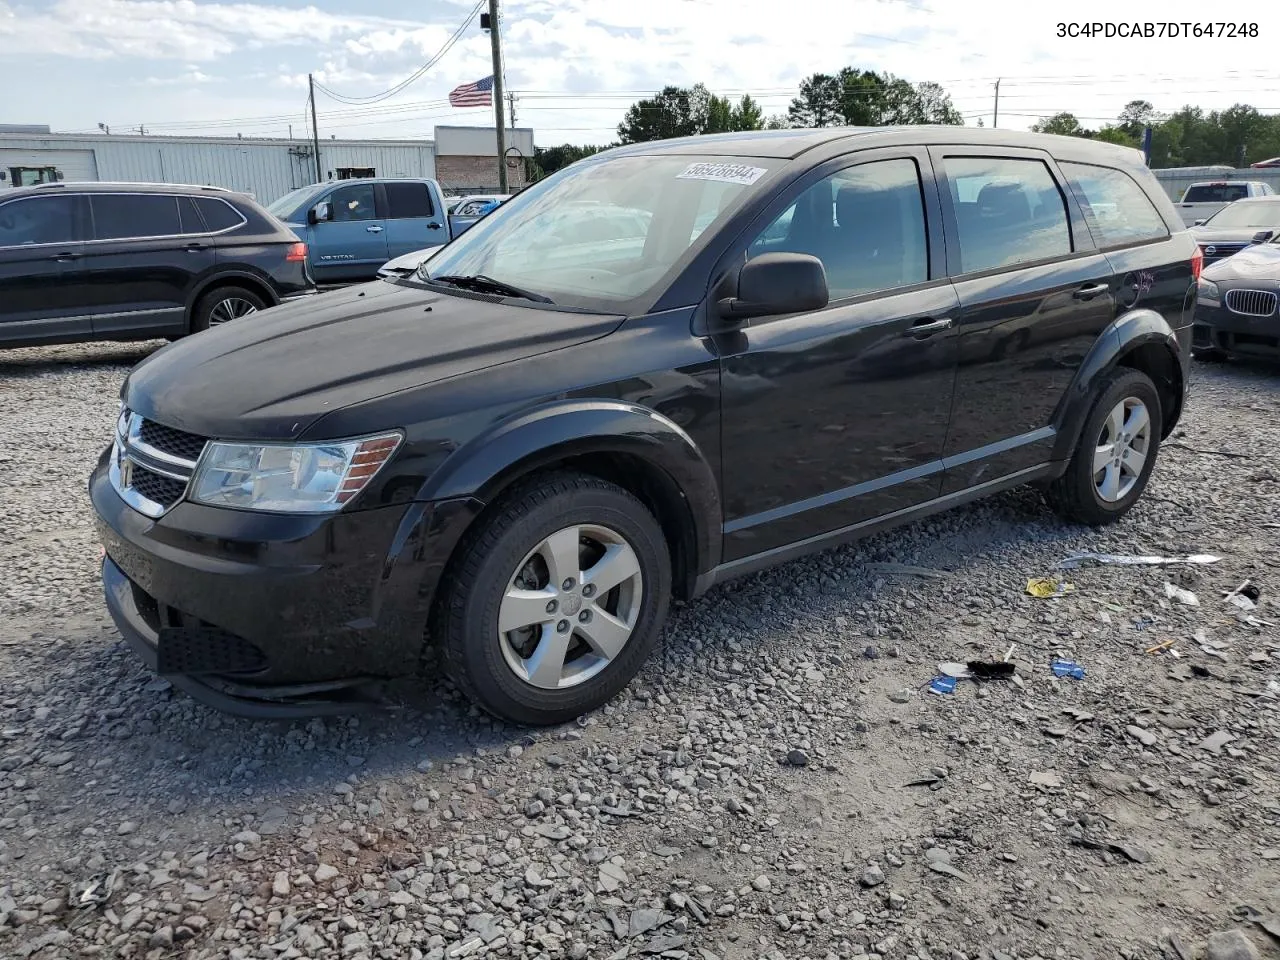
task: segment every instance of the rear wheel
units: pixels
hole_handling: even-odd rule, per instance
[[[191,329],[193,333],[211,328],[252,314],[266,308],[267,304],[259,294],[246,288],[237,286],[220,286],[206,293],[197,304],[192,318]]]
[[[1096,526],[1116,522],[1132,508],[1146,487],[1157,457],[1162,419],[1161,399],[1155,385],[1147,375],[1137,370],[1121,369],[1112,373],[1103,384],[1066,473],[1048,486],[1047,497],[1054,509],[1067,520]]]
[[[571,720],[606,703],[634,677],[656,643],[668,609],[671,579],[670,557],[661,528],[647,508],[627,491],[593,477],[577,474],[550,475],[516,489],[494,508],[458,551],[462,562],[453,570],[434,625],[449,672],[465,693],[483,708],[504,719],[523,724],[554,724]]]

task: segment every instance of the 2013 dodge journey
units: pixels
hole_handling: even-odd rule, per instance
[[[261,312],[157,351],[124,382],[116,434],[89,482],[102,540],[105,599],[121,632],[150,665],[194,696],[232,712],[284,716],[350,708],[373,697],[382,680],[415,674],[429,644],[461,687],[488,711],[518,723],[561,723],[603,704],[628,683],[657,642],[672,598],[694,598],[721,581],[1022,484],[1036,484],[1064,517],[1091,525],[1117,521],[1136,503],[1183,408],[1200,252],[1137,151],[1083,140],[953,126],[737,133],[624,146],[573,164],[516,196],[406,277],[377,281]]]

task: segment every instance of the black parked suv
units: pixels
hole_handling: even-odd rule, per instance
[[[316,291],[307,268],[305,243],[248,196],[217,188],[165,184],[58,182],[0,192],[0,347],[103,340],[177,338]]]
[[[116,437],[89,481],[103,544],[106,602],[122,633],[149,664],[198,698],[239,713],[278,716],[343,708],[375,693],[378,680],[414,673],[430,643],[460,686],[489,711],[522,724],[564,722],[604,703],[630,681],[657,641],[672,598],[693,598],[724,580],[1022,484],[1038,483],[1063,516],[1091,525],[1116,521],[1136,503],[1183,408],[1200,253],[1137,151],[1084,140],[951,126],[744,133],[639,144],[612,150],[567,167],[516,196],[427,261],[414,276],[355,286],[174,344],[143,360],[123,385]],[[580,219],[563,244],[541,243],[546,222]],[[616,237],[591,227],[618,223]]]

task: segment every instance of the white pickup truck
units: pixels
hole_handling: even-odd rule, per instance
[[[1176,205],[1185,226],[1198,225],[1231,202],[1249,197],[1272,196],[1275,192],[1270,185],[1263,181],[1222,180],[1197,182],[1188,186],[1181,199]]]

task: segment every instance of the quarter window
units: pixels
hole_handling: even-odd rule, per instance
[[[832,301],[927,281],[929,268],[925,212],[919,171],[914,160],[904,158],[872,162],[845,169],[813,185],[761,232],[748,251],[749,258],[770,252],[791,252],[813,255],[823,262]]]
[[[331,219],[336,222],[360,221],[376,219],[375,192],[373,184],[360,184],[337,189],[330,195]]]
[[[117,239],[137,239],[153,237],[170,237],[182,234],[177,197],[152,194],[90,194],[95,238],[100,240]]]
[[[76,241],[75,210],[75,197],[65,196],[23,198],[0,205],[0,247],[72,242]]]
[[[957,224],[962,272],[971,273],[1066,255],[1073,249],[1064,199],[1048,167],[1040,160],[952,156],[945,159],[946,177]]]
[[[409,182],[399,183],[385,183],[385,188],[388,205],[388,217],[393,219],[416,218],[432,217],[433,209],[428,188],[425,184]]]
[[[1064,162],[1060,165],[1084,214],[1089,227],[1101,246],[1110,247],[1166,238],[1170,235],[1167,225],[1143,190],[1127,173],[1115,169],[1086,164]]]
[[[239,213],[223,200],[210,197],[198,197],[193,199],[199,209],[205,223],[210,232],[218,232],[232,228],[241,224],[243,219]]]

